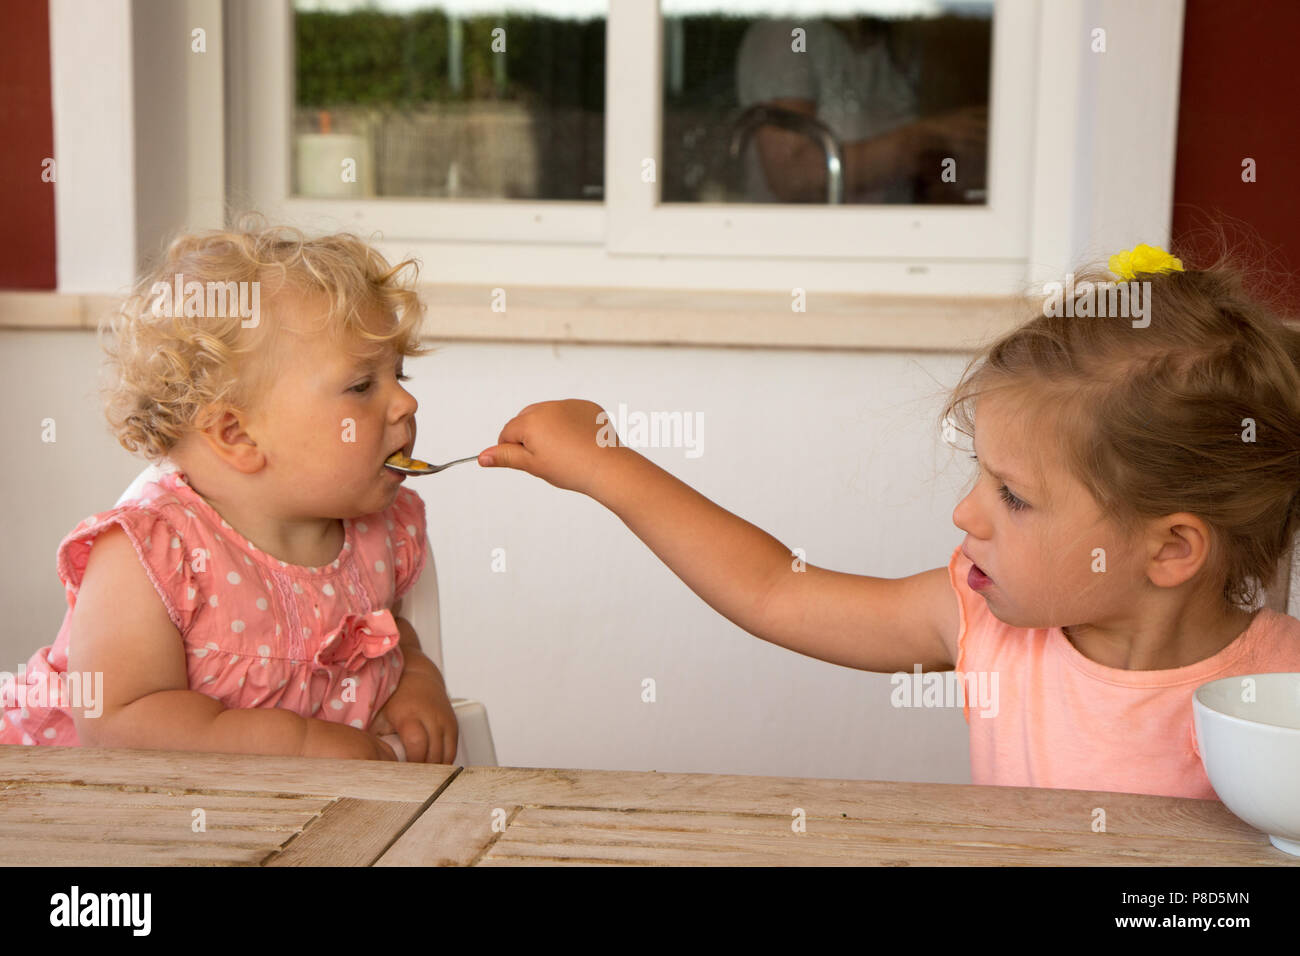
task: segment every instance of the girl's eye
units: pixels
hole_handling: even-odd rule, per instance
[[[360,393],[364,393],[370,386],[371,382],[367,381],[348,390],[350,391]]]
[[[999,494],[1006,505],[1013,511],[1020,511],[1028,507],[1027,503],[1019,499],[1013,494],[1009,490],[1005,484],[999,486]],[[971,454],[969,457],[973,460],[978,461],[977,455]]]
[[[404,374],[400,373],[396,376],[399,381],[406,381],[410,380],[410,376]]]
[[[1014,511],[1019,511],[1027,507],[1026,503],[1017,498],[1009,490],[1004,484],[1000,488],[1000,494],[1004,502]]]

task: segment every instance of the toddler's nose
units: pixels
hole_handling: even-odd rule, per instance
[[[395,400],[390,407],[395,422],[401,423],[403,419],[409,419],[410,428],[414,428],[415,422],[415,416],[418,410],[418,401],[399,382],[399,390]]]

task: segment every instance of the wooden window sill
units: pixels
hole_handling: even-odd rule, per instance
[[[806,312],[792,312],[790,294],[771,292],[725,292],[672,289],[507,287],[505,312],[493,311],[493,289],[487,286],[423,285],[420,290],[427,307],[423,338],[433,341],[534,342],[577,344],[666,345],[775,348],[971,352],[1026,318],[1026,300],[1010,297],[891,296],[809,292]],[[112,296],[0,290],[0,329],[94,329],[119,300]]]

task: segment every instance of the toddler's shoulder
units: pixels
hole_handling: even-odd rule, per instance
[[[173,622],[183,634],[188,628],[197,604],[198,583],[189,557],[194,535],[186,533],[188,524],[180,502],[169,503],[158,500],[137,499],[89,517],[78,523],[59,545],[56,561],[58,574],[70,599],[74,599],[82,584],[95,542],[110,529],[120,529],[146,575],[166,607]],[[114,550],[124,555],[128,553],[125,547]]]

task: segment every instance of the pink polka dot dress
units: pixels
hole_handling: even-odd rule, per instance
[[[422,498],[404,486],[386,511],[345,521],[345,542],[336,560],[319,568],[289,565],[259,550],[229,525],[189,485],[178,469],[143,487],[138,497],[81,522],[60,544],[56,561],[69,606],[55,643],[36,652],[11,686],[4,689],[0,744],[80,745],[68,704],[78,699],[66,678],[70,619],[92,545],[98,534],[114,524],[124,528],[185,646],[190,688],[218,700],[227,708],[283,708],[302,715],[367,729],[396,687],[405,664],[391,605],[411,588],[426,563],[425,513]]]

